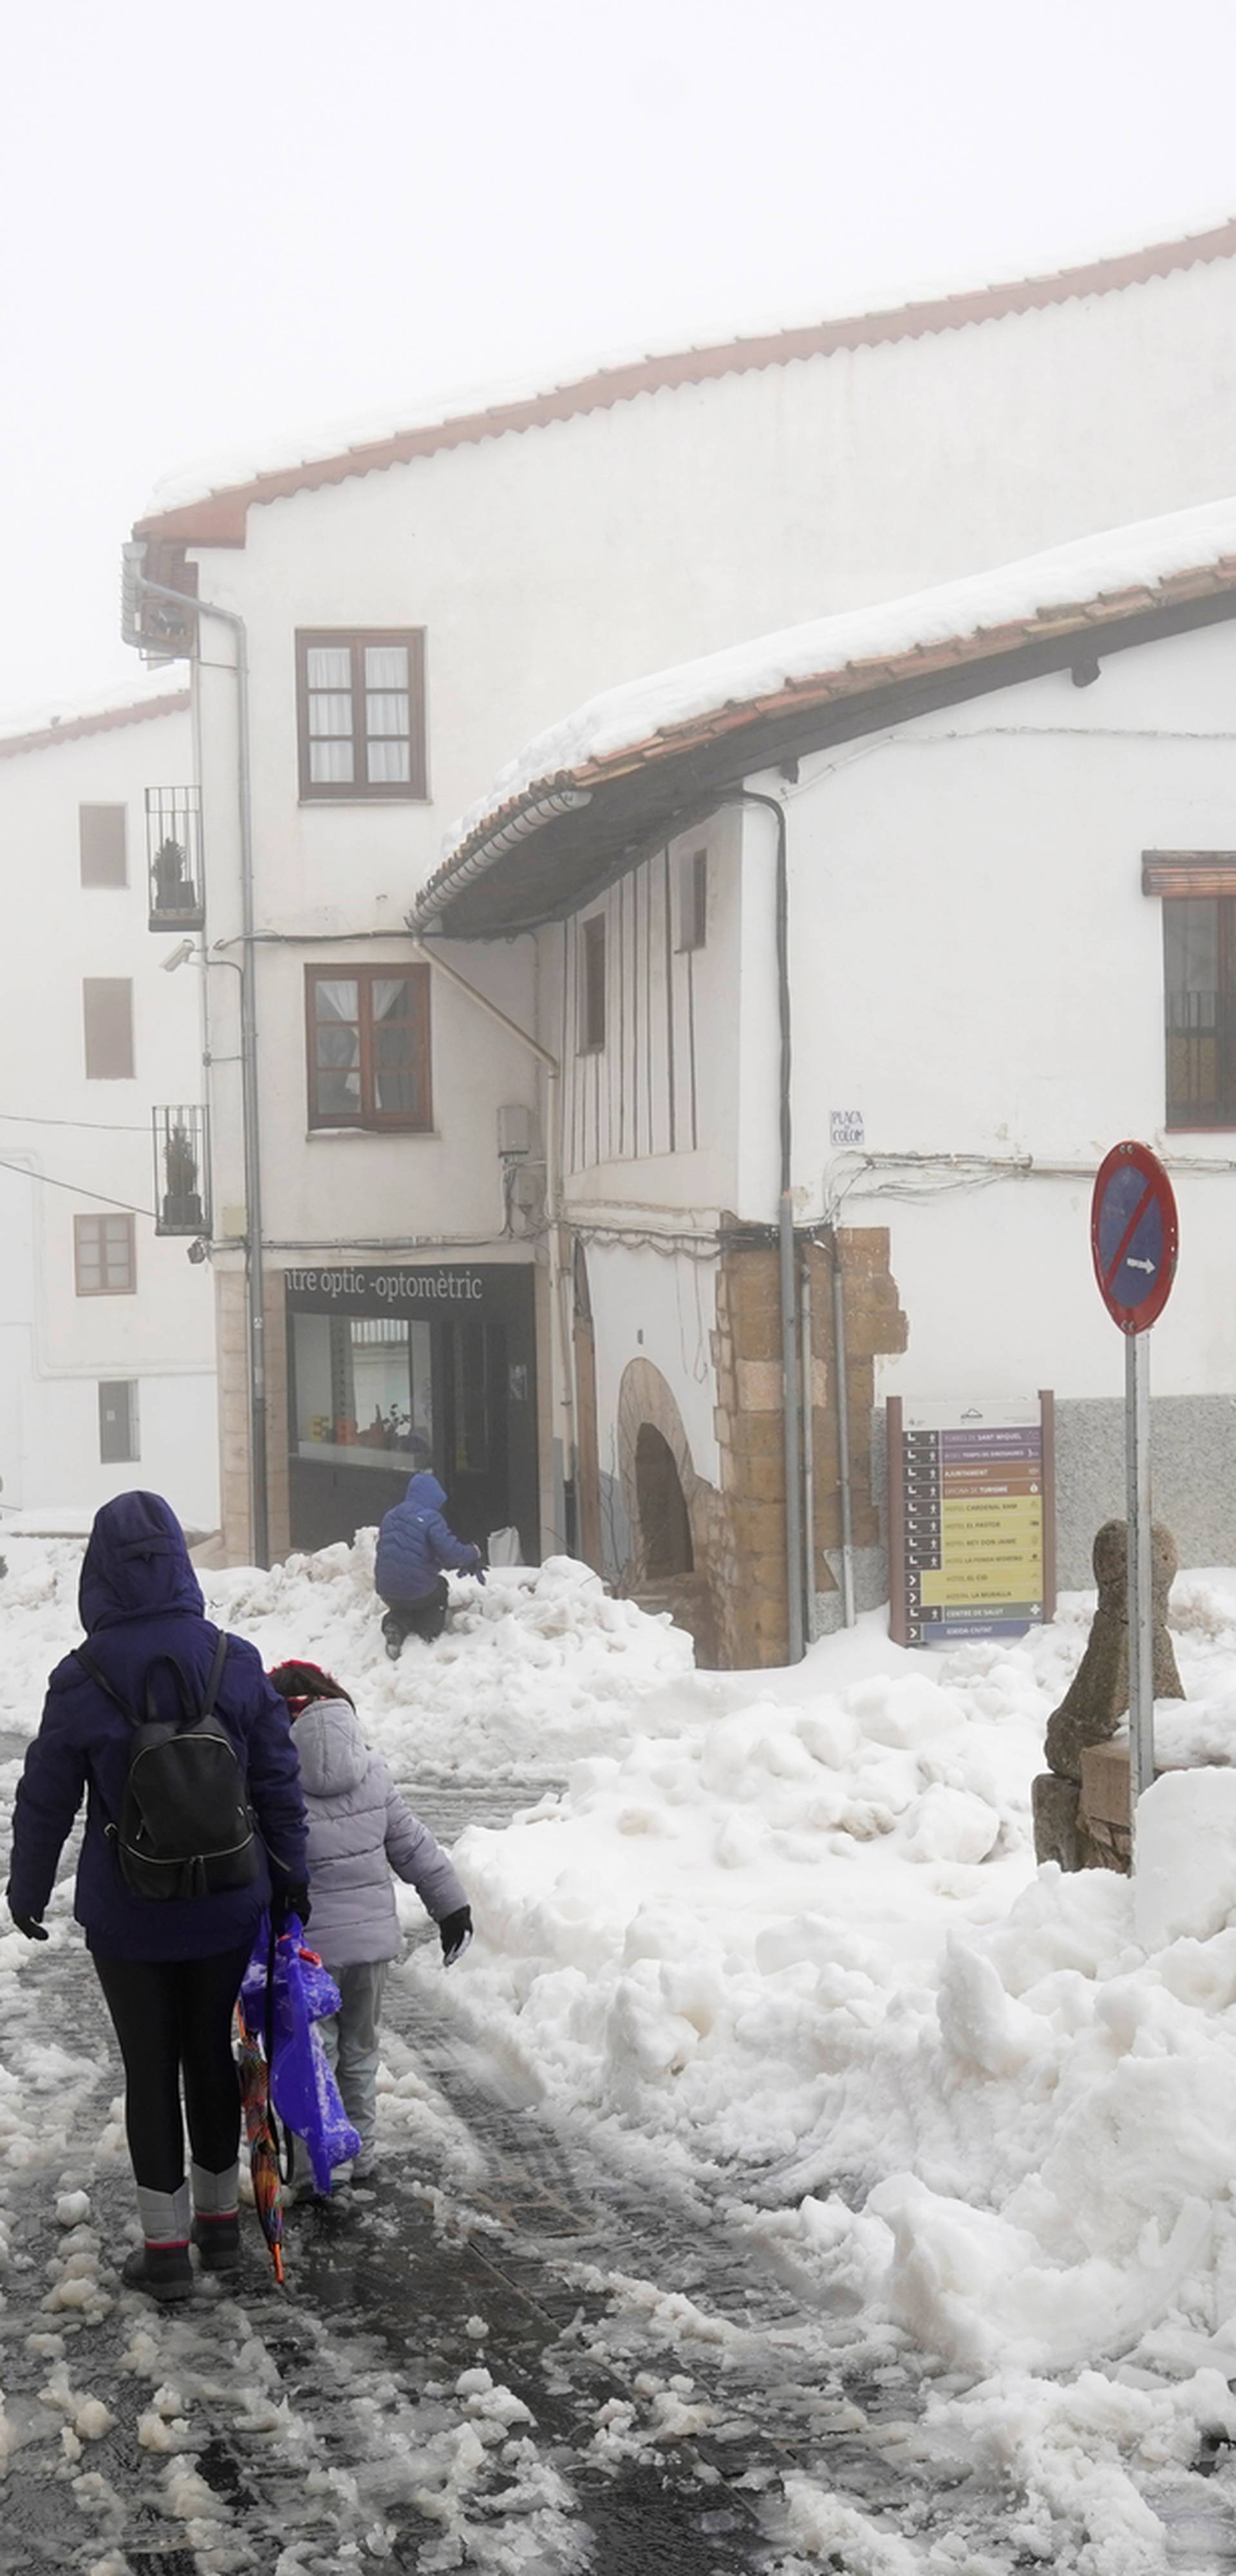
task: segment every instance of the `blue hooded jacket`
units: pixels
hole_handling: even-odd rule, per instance
[[[380,1526],[375,1567],[375,1589],[387,1604],[417,1601],[432,1593],[444,1569],[470,1571],[481,1563],[481,1551],[473,1543],[458,1541],[441,1515],[446,1493],[431,1472],[421,1472],[410,1477],[405,1501],[386,1512]]]
[[[268,1682],[254,1647],[230,1635],[215,1707],[245,1766],[248,1795],[260,1832],[258,1876],[244,1889],[184,1900],[151,1901],[128,1890],[105,1827],[121,1815],[133,1728],[72,1654],[51,1673],[40,1730],[29,1748],[15,1802],[8,1902],[14,1914],[42,1916],[50,1897],[61,1852],[85,1792],[88,1812],[77,1871],[74,1911],[92,1951],[127,1960],[176,1960],[237,1949],[252,1935],[274,1879],[281,1885],[304,1883],[308,1873],[305,1807],[287,1709]],[[206,1621],[202,1596],[176,1515],[158,1495],[136,1491],[119,1496],[97,1512],[80,1575],[79,1606],[91,1656],[129,1706],[142,1711],[146,1672],[159,1655],[172,1653],[201,1693],[206,1686],[219,1632]],[[169,1716],[178,1712],[174,1678],[165,1668],[153,1677],[158,1706]]]

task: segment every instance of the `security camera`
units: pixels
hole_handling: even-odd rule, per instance
[[[189,960],[195,953],[195,942],[189,938],[183,938],[176,946],[161,962],[163,970],[169,973],[176,970]]]
[[[199,1236],[187,1245],[187,1257],[190,1262],[199,1266],[209,1258],[209,1245],[207,1239]]]

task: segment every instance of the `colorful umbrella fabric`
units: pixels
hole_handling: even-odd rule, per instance
[[[276,2282],[284,2284],[282,2245],[283,2225],[280,2172],[277,2150],[271,2125],[268,2068],[259,2035],[248,2026],[238,2006],[238,2069],[255,2209],[269,2249]]]

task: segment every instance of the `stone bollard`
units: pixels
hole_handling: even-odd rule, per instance
[[[1095,1539],[1092,1559],[1098,1590],[1098,1603],[1084,1655],[1066,1696],[1049,1721],[1044,1744],[1050,1771],[1034,1780],[1032,1792],[1036,1858],[1056,1861],[1067,1871],[1089,1866],[1127,1867],[1127,1838],[1113,1837],[1108,1819],[1099,1835],[1090,1834],[1082,1790],[1085,1751],[1112,1738],[1128,1708],[1127,1529],[1123,1519],[1104,1523]],[[1184,1698],[1166,1621],[1168,1595],[1179,1557],[1171,1531],[1155,1522],[1152,1532],[1153,1697]]]

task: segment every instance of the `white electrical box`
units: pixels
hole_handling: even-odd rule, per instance
[[[527,1157],[533,1153],[535,1145],[536,1114],[530,1106],[518,1103],[509,1103],[497,1107],[497,1150],[501,1158]]]

